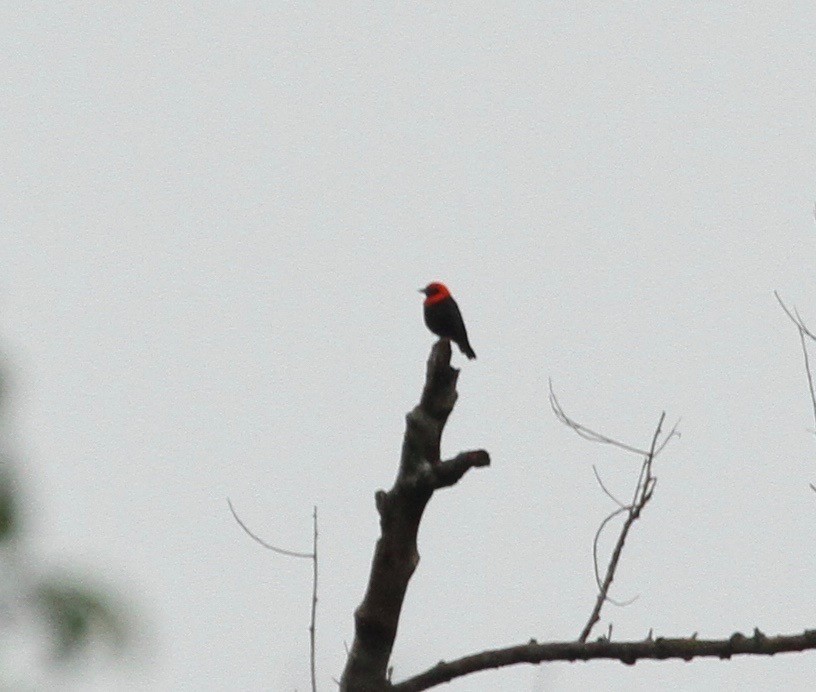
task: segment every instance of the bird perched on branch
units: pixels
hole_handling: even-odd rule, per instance
[[[445,285],[438,282],[433,282],[418,291],[425,294],[424,307],[424,317],[425,323],[431,332],[442,338],[448,339],[456,343],[462,353],[470,359],[475,359],[476,355],[469,343],[466,329],[458,306]]]

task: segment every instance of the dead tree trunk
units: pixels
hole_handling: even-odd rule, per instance
[[[376,506],[380,517],[381,535],[376,544],[368,586],[362,602],[355,612],[355,636],[340,683],[340,692],[381,692],[392,687],[386,673],[396,636],[401,609],[409,581],[420,560],[416,542],[419,525],[425,508],[436,489],[453,485],[471,468],[490,465],[489,454],[483,450],[463,452],[450,460],[440,461],[440,441],[444,427],[457,399],[456,385],[459,371],[450,366],[451,351],[450,342],[443,339],[434,344],[427,365],[426,380],[420,402],[406,417],[406,426],[398,474],[393,487],[387,492],[380,490],[375,494]]]

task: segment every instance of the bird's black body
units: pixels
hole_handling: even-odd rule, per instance
[[[448,339],[456,343],[460,350],[471,360],[477,357],[470,345],[465,325],[457,304],[444,285],[437,283],[432,283],[422,290],[427,297],[424,303],[424,320],[430,331],[438,336]]]

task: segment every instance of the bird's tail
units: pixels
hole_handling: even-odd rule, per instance
[[[466,341],[457,344],[464,355],[469,359],[476,359],[476,355],[468,341]]]

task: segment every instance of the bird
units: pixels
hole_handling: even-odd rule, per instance
[[[476,355],[469,342],[465,325],[458,306],[447,287],[439,282],[431,282],[424,288],[418,290],[426,296],[424,303],[424,322],[431,332],[442,338],[448,339],[456,343],[462,353],[470,359],[475,359]]]

